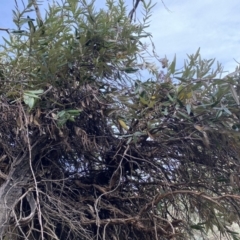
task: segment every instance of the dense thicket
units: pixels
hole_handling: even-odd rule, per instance
[[[189,55],[182,71],[176,71],[176,58],[169,65],[167,59],[160,59],[155,55],[155,61],[161,63],[166,70],[157,69],[145,56],[150,50],[145,41],[152,36],[146,32],[150,14],[154,5],[142,1],[143,18],[141,22],[133,22],[138,0],[128,17],[123,0],[116,3],[110,0],[106,1],[107,10],[96,11],[93,4],[82,1],[68,0],[60,5],[50,6],[44,20],[36,9],[37,18],[33,19],[26,16],[35,3],[31,3],[21,11],[18,9],[14,11],[14,21],[17,27],[11,32],[0,53],[1,82],[0,119],[0,176],[1,180],[0,193],[0,235],[4,240],[11,239],[115,239],[191,239],[198,230],[207,239],[206,231],[211,230],[226,234],[237,240],[237,235],[228,225],[239,220],[239,190],[240,186],[239,169],[239,70],[222,79],[218,78],[222,70],[219,64],[212,70],[214,60],[202,60],[199,53]],[[141,70],[148,70],[150,78],[145,79],[146,74],[140,76]]]

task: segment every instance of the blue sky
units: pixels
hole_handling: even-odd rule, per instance
[[[239,29],[240,23],[240,17],[239,13],[240,5],[240,0],[196,0],[192,1],[186,0],[164,0],[165,4],[169,11],[165,8],[160,0],[158,0],[158,3],[154,9],[149,30],[152,34],[154,43],[156,47],[157,54],[161,57],[167,56],[169,60],[173,59],[175,52],[177,57],[177,66],[180,67],[183,65],[183,60],[186,59],[186,54],[190,54],[195,53],[200,46],[202,58],[210,59],[214,58],[223,64],[225,71],[233,72],[237,64],[234,59],[240,62],[240,53],[239,49],[240,43],[240,33]],[[1,0],[0,5],[0,28],[13,28],[12,19],[12,11],[15,7],[15,0]],[[96,0],[96,7],[103,7],[105,4],[105,0]],[[42,0],[42,9],[47,8],[48,0]],[[130,7],[132,6],[132,0],[125,0],[126,4]],[[7,34],[0,30],[0,37]],[[21,8],[22,6],[21,1],[18,1]]]
[[[187,54],[195,53],[199,46],[201,48],[201,57],[208,59],[214,58],[224,65],[224,70],[234,71],[237,64],[234,60],[235,59],[240,63],[240,53],[239,49],[240,43],[240,31],[238,30],[240,25],[240,17],[239,13],[240,7],[240,0],[196,0],[192,1],[186,0],[167,0],[165,3],[171,12],[169,12],[159,3],[155,10],[152,18],[152,22],[150,30],[153,34],[155,43],[157,47],[157,51],[160,56],[166,54],[171,60],[176,52],[178,64],[182,64],[182,59],[184,59]]]

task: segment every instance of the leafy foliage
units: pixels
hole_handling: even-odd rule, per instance
[[[13,170],[20,161],[27,161],[22,157],[29,153],[30,178],[22,188],[22,194],[10,210],[14,218],[9,219],[8,231],[0,234],[8,239],[65,239],[186,239],[193,236],[194,231],[200,231],[205,239],[207,232],[216,230],[237,240],[237,234],[229,228],[229,224],[239,221],[239,190],[240,186],[239,173],[239,85],[239,70],[222,79],[218,76],[222,71],[221,65],[217,64],[216,70],[211,70],[215,60],[201,60],[200,49],[195,54],[189,55],[182,71],[176,70],[176,56],[170,65],[165,61],[166,73],[161,72],[144,59],[144,55],[147,51],[144,39],[151,36],[146,30],[153,5],[145,2],[141,5],[145,11],[143,22],[138,24],[132,23],[126,13],[126,8],[122,0],[115,4],[112,0],[107,1],[107,10],[95,11],[93,2],[68,0],[61,5],[50,6],[44,21],[27,17],[33,3],[29,4],[22,12],[14,10],[14,21],[17,27],[6,41],[0,54],[1,68],[1,93],[0,142],[2,178],[1,189]],[[147,68],[153,77],[145,81],[140,77],[139,70]],[[14,184],[20,184],[20,178]]]

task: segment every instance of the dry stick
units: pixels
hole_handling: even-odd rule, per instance
[[[24,114],[26,126],[27,139],[28,143],[29,153],[29,163],[30,167],[33,177],[35,185],[36,193],[37,200],[36,198],[37,203],[38,215],[41,232],[41,234],[42,240],[44,239],[43,229],[42,220],[41,208],[40,207],[39,194],[38,189],[37,182],[35,174],[33,170],[32,163],[32,156],[31,152],[32,148],[30,143],[28,127],[27,121],[27,117],[25,113],[23,107],[22,109]],[[42,21],[42,19],[40,11],[36,0],[32,0],[38,20]]]
[[[5,28],[0,28],[0,31],[6,31],[9,35],[9,29]]]
[[[155,235],[155,239],[158,240],[158,236],[156,223],[156,219],[154,219],[154,225]]]
[[[135,12],[136,15],[136,12],[138,5],[140,1],[144,1],[142,0],[136,0],[136,2],[133,0],[133,6],[134,4],[133,8],[129,13],[130,22],[132,22],[133,16]],[[167,11],[171,12],[166,6],[163,0],[161,0],[162,3]]]
[[[27,137],[27,141],[29,153],[29,164],[34,181],[36,192],[36,198],[38,214],[39,223],[41,231],[41,234],[42,240],[44,240],[43,228],[42,221],[41,207],[40,206],[39,195],[37,183],[36,177],[32,166],[32,148],[29,137],[28,124],[28,120],[25,112],[22,105],[21,105],[25,120],[25,124]]]
[[[112,190],[105,193],[103,193],[97,198],[95,202],[94,207],[96,213],[96,217],[97,233],[97,240],[98,240],[99,236],[100,219],[99,216],[98,211],[99,213],[98,208],[98,203],[103,196],[113,192],[118,188],[120,183],[120,178],[119,181],[116,187]],[[117,172],[120,168],[120,177],[122,174],[122,170],[121,166],[122,162],[125,157],[126,154],[129,148],[129,145],[128,145],[125,150],[123,154],[120,162],[117,168],[113,174]]]
[[[133,0],[133,3],[134,5],[132,10],[131,10],[129,14],[130,22],[132,22],[133,16],[136,11],[137,8],[140,1],[143,1],[141,0],[136,0],[135,5]]]
[[[130,218],[113,218],[104,219],[100,220],[99,224],[102,226],[104,225],[104,227],[107,225],[122,225],[124,224],[131,225],[140,230],[143,232],[152,232],[157,230],[157,231],[163,235],[172,236],[176,235],[177,234],[170,233],[159,226],[149,227],[145,225],[141,222],[141,219],[139,219],[136,217],[132,217]],[[89,224],[95,224],[96,222],[96,220],[94,219],[90,219],[90,220],[82,222],[81,221],[82,226],[89,226]],[[143,222],[148,219],[142,219],[143,221]]]
[[[42,20],[42,19],[40,11],[36,0],[32,0],[32,2],[34,6],[37,17],[41,22]]]
[[[161,0],[161,1],[163,5],[167,11],[171,12],[166,6],[163,0]]]
[[[109,222],[105,224],[103,231],[103,240],[107,239],[105,238],[106,232],[106,227],[108,226]]]
[[[202,192],[196,192],[189,190],[177,190],[179,191],[175,191],[164,194],[161,194],[157,195],[153,201],[145,205],[140,212],[139,215],[140,216],[150,208],[155,205],[157,204],[163,199],[170,196],[173,197],[173,195],[178,194],[185,194],[196,195],[202,198],[207,199],[207,200],[212,202],[219,206],[221,206],[221,204],[215,200],[220,200],[226,198],[234,198],[240,200],[240,196],[234,195],[227,195],[215,197],[211,197],[207,195]]]
[[[175,231],[175,230],[171,222],[169,221],[168,220],[156,215],[154,215],[154,217],[166,222],[167,222],[172,229],[172,233],[175,234],[176,234]],[[164,231],[166,230],[161,229]]]

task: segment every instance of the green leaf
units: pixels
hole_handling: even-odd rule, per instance
[[[25,104],[28,105],[31,110],[34,106],[36,102],[36,100],[40,98],[41,97],[37,96],[43,93],[43,90],[41,89],[37,90],[28,90],[23,93],[23,99]]]
[[[239,97],[233,85],[231,83],[230,85],[230,90],[235,101],[238,106],[240,105]]]
[[[140,102],[144,105],[148,105],[148,100],[147,100],[143,97],[139,96]]]
[[[71,121],[75,121],[75,117],[79,115],[79,113],[83,110],[77,110],[72,109],[68,110],[63,110],[57,113],[57,122],[58,126],[62,127],[68,120]]]
[[[186,109],[189,116],[191,112],[191,104],[187,104],[186,107]]]
[[[11,33],[16,34],[22,34],[27,32],[24,30],[14,30],[12,31],[11,32]]]
[[[39,100],[40,97],[34,94],[28,93],[27,92],[23,94],[25,95],[23,96],[27,96],[33,98],[38,98]]]
[[[1,37],[5,40],[3,41],[9,45],[9,46],[14,47],[14,44],[6,39],[5,37]]]
[[[174,59],[169,67],[170,72],[168,73],[173,74],[175,73],[176,61],[176,55],[175,53]]]
[[[189,120],[192,120],[189,116],[184,113],[180,111],[177,112],[183,117]]]
[[[224,177],[221,176],[217,178],[216,181],[219,182],[229,182],[229,179],[228,179]]]
[[[205,229],[204,226],[200,225],[196,224],[198,225],[190,225],[191,228],[196,230],[203,231]]]
[[[139,69],[129,67],[127,68],[122,69],[122,71],[125,71],[127,73],[134,73],[138,71]]]
[[[133,138],[132,137],[128,138],[128,139],[126,143],[127,145],[130,144]]]
[[[193,58],[194,61],[196,61],[199,56],[200,51],[200,47],[199,47]]]
[[[34,33],[36,31],[35,27],[33,23],[34,19],[29,18],[29,15],[26,20],[29,26],[30,32],[30,33]],[[22,19],[23,21],[26,19]]]
[[[216,119],[220,118],[223,112],[222,110],[219,110],[216,115]]]
[[[223,109],[227,114],[232,115],[231,111],[227,108],[225,106]]]
[[[169,93],[168,92],[167,96],[171,102],[175,102],[175,101]]]
[[[25,91],[25,93],[34,94],[42,94],[44,91],[41,89],[37,90],[31,90]]]
[[[63,118],[63,117],[66,113],[66,111],[64,110],[57,113],[57,115],[58,118]]]
[[[24,95],[23,99],[25,104],[29,106],[30,110],[31,109],[34,107],[35,101],[36,101],[34,97],[29,97],[31,96]]]
[[[67,112],[71,115],[75,116],[79,115],[80,112],[82,112],[82,110],[67,110]]]

